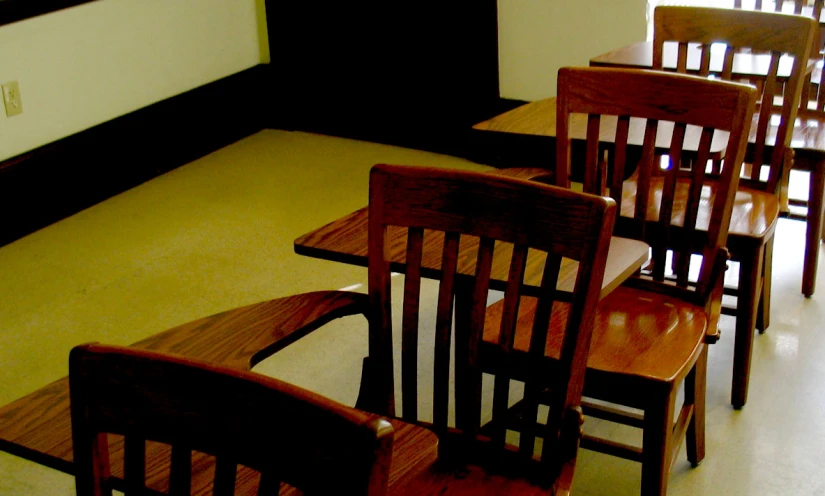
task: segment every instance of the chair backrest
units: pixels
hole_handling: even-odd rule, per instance
[[[807,13],[806,10],[814,10],[815,14],[810,16],[818,19],[818,15],[821,11],[823,0],[814,0],[813,5],[809,7],[810,3],[808,0],[775,0],[774,2],[759,0],[753,0],[753,10],[759,11],[763,10],[767,10],[771,3],[775,12],[799,14]],[[734,9],[741,9],[744,7],[749,7],[749,5],[743,5],[742,0],[734,0]]]
[[[706,303],[720,270],[731,214],[754,105],[755,89],[749,85],[711,80],[700,77],[666,72],[603,68],[561,68],[558,77],[557,118],[557,178],[565,185],[570,169],[569,123],[573,114],[588,114],[584,190],[593,193],[603,193],[607,185],[611,197],[623,206],[616,227],[617,234],[644,240],[651,245],[654,269],[652,279],[656,286],[665,281],[665,257],[668,249],[681,254],[682,263],[677,272],[679,294]],[[713,142],[725,136],[721,131],[727,132],[724,164],[721,175],[713,180],[711,191],[705,167],[695,167],[687,176],[681,168],[685,135],[698,142],[695,163],[707,164]],[[628,136],[635,135],[642,144],[641,157],[633,182],[624,183],[623,171],[628,153]],[[671,166],[659,174],[659,159],[656,153],[656,135],[659,130],[670,137]],[[702,254],[703,258],[696,292],[690,291],[687,279],[688,262],[692,253]],[[607,169],[598,145],[608,134],[616,141],[612,152],[613,176],[606,179]],[[663,181],[662,196],[653,195],[652,181]]]
[[[677,72],[687,72],[688,44],[697,44],[701,54],[700,75],[709,76],[712,56],[721,56],[723,61],[721,73],[716,74],[726,81],[733,78],[734,55],[750,49],[749,56],[768,57],[767,74],[760,81],[761,95],[758,106],[758,119],[753,130],[753,151],[745,160],[754,167],[746,168],[744,181],[748,186],[775,193],[780,185],[787,147],[790,143],[811,49],[819,31],[817,22],[808,17],[759,11],[690,7],[657,7],[654,14],[653,68],[662,70],[664,42],[678,42],[678,54]],[[791,58],[790,76],[783,83],[778,76],[781,66],[789,62],[779,60],[784,56]],[[773,104],[780,96],[782,101],[778,126],[771,123],[772,116],[778,114]],[[723,54],[713,54],[712,45],[718,43],[726,46]],[[763,177],[763,165],[768,165],[767,179]],[[766,143],[772,151],[766,154]]]
[[[434,350],[432,411],[432,427],[442,435],[448,431],[453,310],[455,306],[455,389],[452,395],[455,407],[455,426],[472,442],[480,426],[482,381],[479,353],[491,283],[505,294],[499,346],[503,361],[512,350],[520,296],[528,292],[539,299],[530,353],[539,358],[543,357],[550,316],[558,299],[571,303],[558,372],[552,379],[554,396],[542,460],[550,460],[564,429],[559,426],[579,405],[587,355],[616,208],[612,200],[539,183],[472,172],[414,167],[379,165],[371,170],[369,216],[369,291],[373,312],[370,323],[371,357],[379,357],[383,380],[379,387],[382,397],[387,398],[386,413],[394,413],[390,255],[401,243],[389,233],[398,228],[404,229],[406,270],[401,321],[401,382],[402,418],[407,421],[429,421],[427,412],[419,412],[419,403],[429,403],[429,398],[418,398],[419,342],[431,342]],[[434,268],[441,272],[433,332],[419,331],[421,274]],[[510,382],[497,376],[492,399],[493,421],[504,418]],[[579,261],[573,293],[559,294],[556,290],[560,274],[564,274],[572,261]],[[491,445],[504,448],[502,435]],[[392,247],[387,240],[396,239]]]
[[[338,493],[380,495],[386,493],[394,429],[386,420],[342,405],[292,385],[257,374],[139,349],[90,344],[75,347],[70,354],[70,395],[77,492],[79,496],[111,494],[108,434],[123,435],[125,440],[124,467],[125,494],[143,494],[147,484],[155,490],[168,485],[170,495],[190,494],[193,450],[215,456],[214,495],[234,495],[236,471],[239,464],[261,472],[259,494],[278,494],[281,481],[309,493],[326,494]],[[157,467],[144,467],[148,440],[171,447],[171,474],[169,480],[153,481]]]

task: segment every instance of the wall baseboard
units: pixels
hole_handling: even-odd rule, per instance
[[[264,89],[269,74],[266,65],[259,65],[127,114],[15,157],[0,162],[0,247],[28,234],[254,133],[262,129],[265,115],[269,108]]]

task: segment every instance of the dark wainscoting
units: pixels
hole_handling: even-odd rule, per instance
[[[216,150],[262,129],[269,106],[264,88],[268,73],[268,66],[260,65],[130,113],[16,157],[0,162],[0,246],[8,243],[166,172]]]
[[[512,103],[499,98],[496,0],[427,1],[401,4],[374,0],[370,2],[266,2],[272,63],[255,67],[131,113],[0,163],[0,246],[10,242],[266,127],[314,132],[465,156],[476,155],[471,134],[471,126],[509,109]],[[0,7],[13,5],[20,6],[23,0],[0,0]],[[44,2],[57,9],[61,1]]]
[[[295,2],[269,1],[266,6],[273,81],[272,92],[277,95],[277,109],[269,126],[296,129],[460,155],[464,154],[471,126],[496,114],[499,96],[497,10],[497,0],[474,0],[395,2],[373,0],[362,2]]]

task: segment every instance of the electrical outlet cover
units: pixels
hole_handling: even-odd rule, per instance
[[[7,118],[22,113],[22,100],[17,80],[2,85],[2,92]]]

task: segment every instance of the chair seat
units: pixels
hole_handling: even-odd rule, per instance
[[[776,195],[753,189],[740,187],[737,192],[731,216],[729,237],[744,237],[764,239],[775,228],[780,212],[779,200]],[[677,184],[673,206],[673,224],[679,226],[683,225],[685,208],[687,201],[689,184],[687,180],[679,180]],[[700,231],[707,231],[708,227],[709,212],[707,207],[711,205],[716,193],[716,183],[703,185],[701,201],[705,208],[700,208],[696,226]],[[632,178],[624,182],[622,193],[622,201],[621,216],[632,218],[636,195],[636,181]],[[650,198],[661,198],[665,178],[656,177],[651,179]],[[659,217],[659,201],[650,201],[646,219],[656,221]]]
[[[708,321],[704,309],[681,300],[660,294],[620,287],[600,302],[593,332],[588,363],[588,372],[595,371],[633,376],[658,382],[672,382],[685,375],[691,367],[704,339]],[[536,303],[536,298],[522,297],[514,345],[514,351],[524,352],[528,349]],[[562,336],[563,323],[569,308],[568,304],[555,302],[545,352],[546,357],[558,359]],[[500,302],[489,306],[484,335],[485,348],[498,341],[502,307]]]

